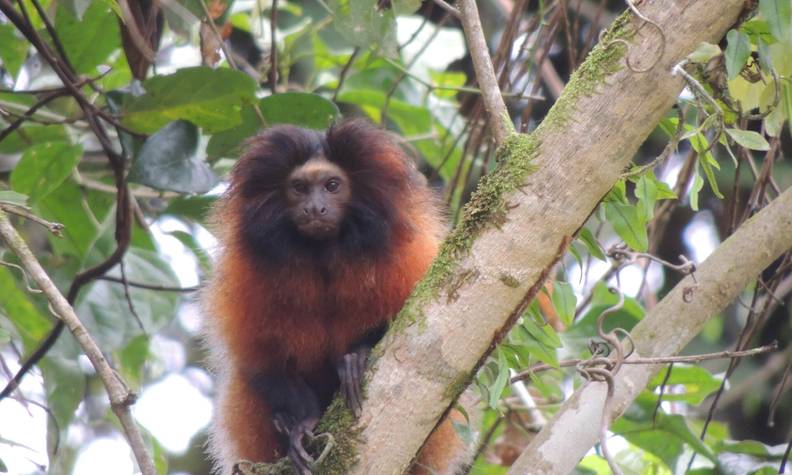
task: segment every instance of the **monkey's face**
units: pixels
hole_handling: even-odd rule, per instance
[[[285,192],[291,219],[300,233],[310,238],[320,240],[330,239],[338,235],[345,213],[346,208],[351,196],[350,181],[347,175],[340,167],[329,161],[322,155],[317,155],[293,170],[289,175],[285,184]]]

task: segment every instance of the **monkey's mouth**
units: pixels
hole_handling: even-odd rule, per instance
[[[298,222],[297,225],[299,232],[304,235],[316,239],[327,239],[335,237],[337,235],[338,229],[334,223],[321,220],[322,219],[311,219],[302,222]]]

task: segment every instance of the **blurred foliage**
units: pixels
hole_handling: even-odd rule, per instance
[[[454,219],[480,177],[496,165],[458,22],[431,2],[358,0],[279,1],[276,26],[270,2],[211,0],[206,2],[215,24],[209,26],[201,0],[152,2],[163,9],[136,26],[156,39],[148,44],[158,55],[147,70],[139,44],[125,39],[132,30],[115,0],[24,0],[35,33],[57,49],[80,79],[75,87],[105,118],[113,148],[123,157],[125,181],[133,193],[135,222],[130,246],[120,264],[82,289],[75,304],[78,315],[133,390],[142,391],[169,373],[203,365],[194,330],[175,317],[196,300],[191,288],[179,288],[184,274],[206,275],[212,268],[204,232],[207,211],[246,140],[263,128],[284,123],[321,130],[343,117],[362,116],[402,136],[403,144],[444,198]],[[501,474],[537,429],[525,395],[548,417],[583,378],[560,364],[566,359],[590,357],[598,317],[619,300],[606,287],[632,288],[629,279],[643,281],[605,325],[629,330],[679,277],[656,264],[616,262],[611,251],[614,244],[676,262],[684,231],[698,211],[715,217],[714,235],[725,236],[778,191],[792,184],[789,161],[792,105],[792,0],[760,0],[757,14],[731,30],[721,44],[703,44],[689,56],[685,70],[694,78],[625,174],[578,235],[558,270],[544,306],[534,303],[482,367],[474,382],[483,407],[481,442],[471,474]],[[113,174],[81,105],[7,15],[0,15],[0,203],[29,207],[37,216],[66,225],[61,239],[20,220],[15,222],[64,294],[76,273],[106,259],[116,249],[117,211]],[[703,441],[700,436],[708,399],[725,381],[723,364],[677,365],[662,370],[627,413],[610,428],[623,439],[616,458],[628,473],[684,473],[691,454],[700,455],[692,473],[769,473],[780,465],[792,410],[789,398],[776,406],[776,430],[763,432],[764,423],[740,424],[767,412],[779,373],[762,382],[753,395],[754,408],[733,401],[726,418],[736,424],[713,422]],[[566,11],[563,2],[548,1],[480,2],[489,39],[501,41],[495,58],[514,123],[529,132],[552,105],[550,81],[536,66],[535,56],[544,53],[563,81],[581,63],[606,19],[625,9],[619,2],[582,2]],[[14,396],[48,406],[47,454],[38,454],[50,473],[71,473],[80,447],[94,438],[117,430],[94,374],[81,363],[79,347],[65,334],[38,365],[44,387],[28,386]],[[30,292],[13,256],[0,247],[0,359],[8,377],[44,338],[54,322],[42,297]],[[711,325],[689,351],[725,350],[736,341],[747,312],[737,305]],[[148,434],[160,472],[207,473],[197,437],[189,454],[167,454],[153,434]],[[777,314],[764,316],[775,331],[748,339],[754,344],[777,338],[787,349],[792,341],[789,307],[780,306]],[[188,360],[175,369],[154,342],[160,336],[186,347]],[[580,462],[577,473],[609,473],[605,460],[593,452]],[[195,270],[173,267],[174,241],[196,261]],[[551,367],[512,385],[510,377],[540,362]],[[0,443],[14,448],[14,428],[0,428]],[[49,17],[57,43],[34,7],[37,3]],[[142,64],[149,75],[143,82],[133,78],[132,69]],[[766,290],[758,284],[743,300]],[[765,284],[786,274],[766,275]],[[275,27],[276,52],[269,41]],[[670,141],[668,154],[658,152]]]

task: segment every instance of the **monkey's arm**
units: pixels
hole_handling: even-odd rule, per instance
[[[298,475],[308,475],[312,473],[310,465],[314,460],[303,446],[303,439],[306,435],[313,438],[313,431],[319,419],[321,412],[317,396],[301,377],[284,373],[264,375],[256,380],[256,384],[260,389],[271,409],[275,428],[288,442],[288,449],[287,454],[293,464]]]

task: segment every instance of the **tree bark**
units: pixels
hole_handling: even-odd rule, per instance
[[[717,42],[736,20],[744,0],[657,0],[640,4],[641,14],[657,23],[663,33],[629,13],[620,17],[570,82],[541,126],[529,137],[512,135],[500,152],[501,164],[467,207],[461,224],[453,231],[436,262],[377,351],[374,368],[367,385],[367,398],[360,421],[362,442],[358,449],[359,460],[351,474],[402,474],[434,425],[470,380],[485,357],[524,310],[574,235],[630,162],[637,149],[675,101],[684,84],[670,73],[672,68],[703,41]],[[529,158],[535,172],[525,173]],[[627,57],[633,69],[625,66]]]
[[[755,277],[783,253],[792,248],[792,188],[790,188],[737,230],[695,271],[695,279],[688,275],[665,297],[630,332],[636,348],[630,358],[671,356],[679,352],[696,336],[707,321],[730,304]],[[601,382],[590,382],[578,389],[562,406],[553,418],[531,442],[509,471],[508,475],[541,474],[562,474],[571,472],[578,462],[599,439],[599,428],[608,384]],[[614,393],[611,403],[611,422],[619,417],[646,386],[651,378],[663,365],[625,365],[614,378]]]

